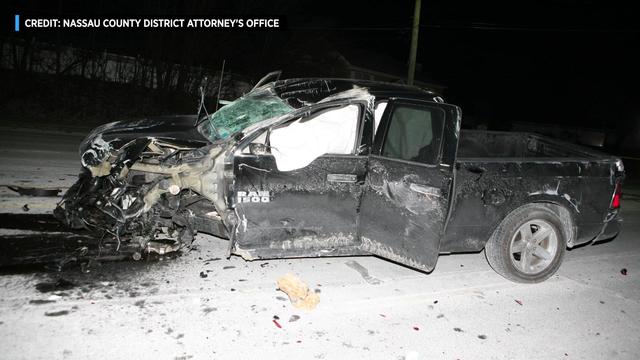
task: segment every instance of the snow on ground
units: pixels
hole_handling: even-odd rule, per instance
[[[73,268],[60,272],[6,271],[0,277],[0,357],[10,359],[84,359],[88,358],[219,359],[255,358],[382,359],[599,359],[606,358],[635,359],[640,358],[640,206],[630,201],[623,212],[626,221],[623,233],[611,242],[570,250],[558,274],[540,285],[522,285],[509,282],[492,271],[482,253],[442,256],[433,274],[424,274],[375,257],[360,257],[274,260],[246,262],[237,257],[224,258],[227,241],[207,236],[198,236],[195,249],[180,256],[153,260],[94,263],[83,269]],[[81,136],[59,134],[41,138],[34,150],[23,149],[31,141],[28,132],[4,132],[0,137],[0,183],[69,186],[74,181],[78,166],[75,147]],[[276,279],[289,272],[297,275],[319,293],[321,301],[314,311],[300,311],[292,308],[285,294],[276,290]],[[24,213],[49,212],[57,198],[35,199],[2,191],[0,210]],[[22,211],[23,203],[30,203],[30,211]]]

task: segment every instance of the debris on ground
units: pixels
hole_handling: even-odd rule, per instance
[[[382,281],[370,275],[368,269],[361,265],[361,264],[354,260],[350,260],[344,264],[353,269],[360,274],[361,277],[368,283],[372,285],[378,285],[383,282]]]
[[[28,204],[24,204],[26,205],[23,205],[22,209],[24,212],[28,212],[30,210],[28,206]]]
[[[288,295],[291,302],[294,307],[302,309],[311,310],[316,307],[320,300],[319,295],[312,291],[310,291],[306,283],[305,283],[294,275],[289,273],[277,280],[278,289],[282,291]]]
[[[208,276],[208,274],[203,271],[201,272],[200,273],[200,277],[203,278],[207,278]]]
[[[215,307],[207,307],[203,309],[202,310],[205,315],[211,312],[217,311],[217,308]]]
[[[275,325],[277,327],[281,329],[282,327],[276,319],[273,319],[272,321]]]
[[[49,312],[45,312],[45,316],[55,317],[58,316],[68,315],[69,313],[69,311],[67,310],[63,310],[61,311]]]
[[[55,291],[59,291],[70,290],[77,285],[63,278],[59,278],[54,282],[45,282],[36,284],[36,289],[42,293],[46,293]]]
[[[626,276],[627,274],[627,270],[626,268],[622,268],[620,272],[621,274]]]
[[[35,300],[31,300],[30,299],[29,304],[39,305],[53,303],[57,302],[55,300],[41,299],[37,299]]]
[[[300,316],[298,315],[291,315],[289,319],[289,322],[294,322],[300,319]]]
[[[514,301],[518,304],[522,306],[523,304],[521,300],[515,299]]]

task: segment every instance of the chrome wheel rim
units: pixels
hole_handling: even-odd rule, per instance
[[[519,271],[531,275],[540,273],[549,267],[558,252],[558,235],[556,232],[555,227],[545,220],[536,219],[528,221],[519,227],[512,237],[509,248],[509,252],[512,263]]]

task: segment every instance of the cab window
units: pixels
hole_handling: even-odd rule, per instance
[[[434,164],[439,160],[440,146],[442,139],[442,131],[445,114],[441,108],[409,104],[397,104],[393,106],[382,148],[381,156],[397,159],[428,164]]]

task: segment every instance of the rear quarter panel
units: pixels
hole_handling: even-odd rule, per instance
[[[566,208],[571,215],[574,234],[570,246],[589,241],[599,234],[608,211],[615,184],[614,161],[609,159],[597,160],[590,159],[564,160],[539,159],[512,159],[504,160],[472,158],[458,160],[456,164],[456,181],[453,191],[453,204],[447,229],[441,247],[441,253],[475,251],[481,250],[499,223],[513,210],[527,203],[541,202],[558,204]]]

